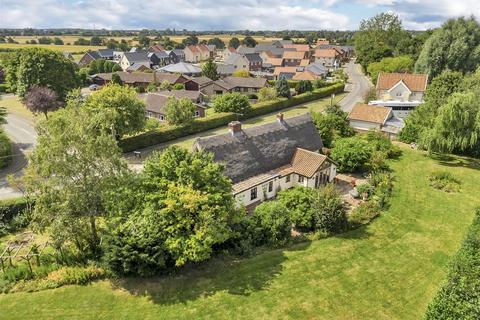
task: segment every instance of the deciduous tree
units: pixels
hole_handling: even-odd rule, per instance
[[[46,87],[40,87],[35,85],[30,88],[25,96],[24,101],[25,105],[33,114],[43,113],[47,119],[48,117],[48,113],[57,110],[62,104],[58,99],[57,94],[52,90]]]
[[[169,98],[166,105],[166,119],[170,124],[175,125],[186,125],[190,124],[193,120],[196,107],[190,99],[184,98],[181,99]]]

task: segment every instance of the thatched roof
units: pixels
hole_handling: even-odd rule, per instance
[[[225,174],[235,183],[289,164],[290,164],[296,148],[301,148],[312,151],[320,150],[323,146],[322,141],[312,121],[310,114],[306,114],[299,116],[285,119],[281,122],[277,121],[263,125],[247,128],[236,134],[229,133],[203,138],[198,138],[193,145],[196,150],[202,150],[213,153],[215,161],[222,163],[226,166]]]

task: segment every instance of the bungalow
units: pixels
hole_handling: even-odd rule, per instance
[[[395,139],[399,132],[405,126],[401,119],[394,117],[392,108],[388,107],[376,106],[357,103],[353,108],[348,117],[350,125],[353,129],[359,132],[366,132],[370,130],[374,130],[382,132],[391,139]]]
[[[315,62],[329,68],[338,67],[340,63],[341,56],[337,50],[332,48],[333,49],[316,49],[314,53],[314,56]]]
[[[207,84],[201,87],[202,92],[209,96],[216,95],[220,95],[227,92],[239,92],[248,94],[249,93],[255,93],[259,91],[263,87],[267,86],[267,78],[249,78],[229,76],[222,79],[217,80]]]
[[[323,146],[322,140],[312,121],[310,114],[284,119],[283,114],[278,114],[275,122],[243,129],[241,123],[237,121],[229,123],[229,133],[209,137],[199,138],[194,142],[194,150],[213,153],[214,160],[225,166],[225,173],[233,182],[233,195],[237,205],[252,208],[265,200],[274,198],[279,191],[289,189],[295,186],[301,186],[316,188],[334,180],[336,173],[336,164],[326,156],[319,153]]]
[[[140,65],[144,65],[149,67],[151,66],[151,62],[150,57],[149,57],[147,52],[141,51],[137,52],[128,52],[124,53],[119,63],[120,67],[125,71],[130,67],[135,64]]]
[[[274,79],[278,80],[282,78],[288,79],[292,79],[295,75],[297,72],[301,71],[301,68],[293,66],[294,67],[276,67],[274,70],[274,74],[273,72]]]
[[[305,80],[312,81],[318,79],[318,76],[317,76],[313,73],[309,71],[304,71],[302,72],[297,72],[292,78],[292,80],[300,81],[301,80]]]
[[[182,75],[176,74],[172,74],[156,72],[145,73],[143,72],[116,72],[124,84],[129,85],[135,87],[140,87],[145,89],[149,84],[154,83],[159,84],[165,81],[169,82],[172,85],[179,83],[184,84],[187,90],[198,90],[198,85],[189,79]],[[91,76],[92,82],[98,85],[103,85],[107,84],[111,81],[113,73],[99,73]]]
[[[394,115],[401,118],[404,118],[408,116],[410,112],[423,102],[423,98],[428,82],[428,75],[424,74],[391,73],[380,73],[378,76],[376,89],[378,100],[370,101],[369,104],[392,108]]]
[[[201,68],[192,64],[184,62],[178,62],[180,63],[172,64],[159,68],[160,71],[170,73],[183,74],[189,76],[200,76],[202,72]]]
[[[166,108],[168,99],[181,99],[185,98],[191,100],[195,104],[196,108],[195,112],[193,116],[196,117],[205,117],[205,107],[200,104],[202,101],[202,95],[199,91],[177,90],[173,90],[171,91],[162,91],[154,93],[148,93],[145,98],[146,110],[146,116],[150,118],[154,118],[160,121],[165,121],[167,112]]]
[[[319,77],[324,78],[326,77],[329,71],[326,67],[318,63],[311,63],[305,67],[304,70],[307,71],[308,71],[314,74],[319,78]]]
[[[108,48],[106,49],[98,49],[98,51],[97,51],[100,57],[107,60],[113,60],[114,56],[114,50],[112,49],[108,49]]]

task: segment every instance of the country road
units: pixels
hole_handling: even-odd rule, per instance
[[[346,86],[346,90],[350,93],[339,103],[342,108],[344,112],[350,112],[355,104],[358,102],[362,102],[365,95],[370,89],[372,86],[372,84],[368,77],[362,72],[360,65],[356,64],[352,60],[344,67],[349,77],[349,82]]]
[[[9,186],[7,180],[7,175],[11,174],[18,175],[22,175],[22,169],[27,165],[26,155],[36,144],[37,135],[31,120],[20,115],[9,113],[6,118],[8,123],[3,126],[5,131],[13,143],[13,160],[10,166],[4,169],[0,170],[0,199],[11,198],[20,196],[21,194],[10,187]]]

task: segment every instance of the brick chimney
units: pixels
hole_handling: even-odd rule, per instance
[[[228,124],[229,132],[233,135],[235,135],[242,132],[241,123],[242,122],[237,121],[233,121]]]
[[[278,113],[276,116],[278,122],[282,124],[284,121],[284,117],[283,113]]]

